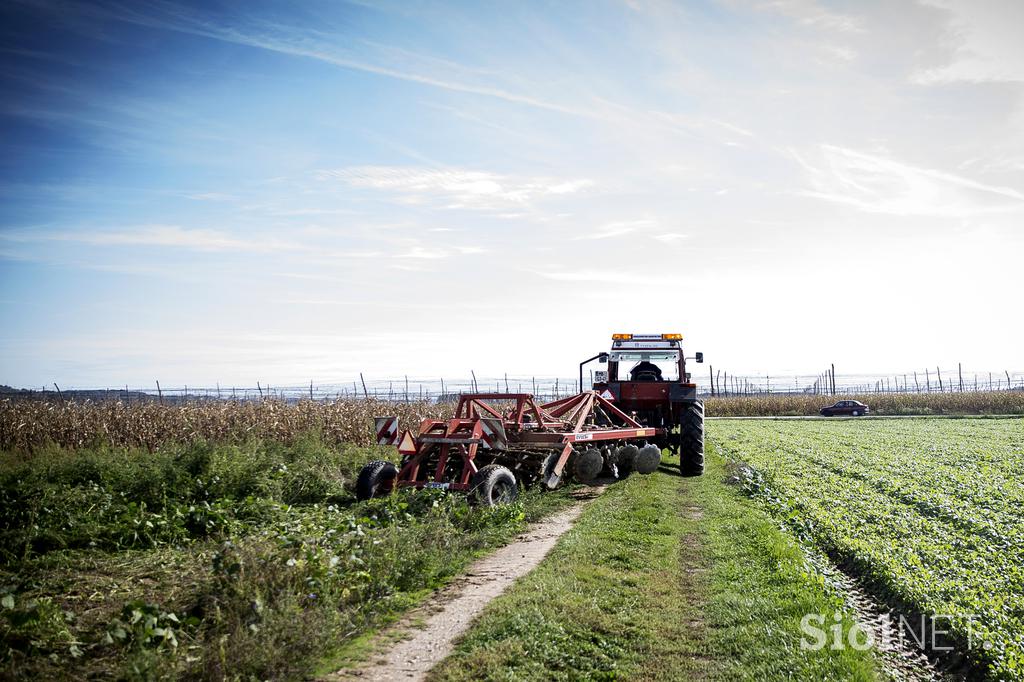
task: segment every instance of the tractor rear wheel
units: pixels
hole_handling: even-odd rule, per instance
[[[703,474],[705,468],[704,445],[704,407],[702,402],[696,401],[685,406],[680,414],[679,448],[680,464],[680,473],[684,476],[699,476]]]
[[[396,466],[390,462],[377,460],[369,462],[361,470],[356,483],[356,493],[358,501],[364,501],[372,498],[384,492],[390,492],[399,472]]]
[[[472,479],[470,492],[475,501],[484,506],[490,507],[513,502],[518,498],[518,485],[512,472],[504,466],[493,464],[482,467]]]

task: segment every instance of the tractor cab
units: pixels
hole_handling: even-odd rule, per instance
[[[670,428],[680,423],[681,416],[688,405],[697,402],[697,390],[687,369],[687,361],[682,346],[682,335],[674,333],[659,334],[613,334],[611,350],[586,360],[583,364],[596,360],[607,364],[607,370],[594,371],[593,388],[626,412],[635,414],[640,421],[646,425],[662,428]],[[703,362],[702,353],[697,353],[692,359]]]
[[[608,356],[607,381],[649,382],[677,382],[686,375],[685,368],[685,361],[680,344],[681,334],[648,335],[614,334],[612,348]]]

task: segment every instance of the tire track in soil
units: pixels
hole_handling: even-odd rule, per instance
[[[914,644],[914,634],[901,627],[901,612],[887,607],[864,586],[855,574],[840,567],[839,563],[827,552],[799,541],[798,544],[811,565],[823,575],[851,611],[859,627],[871,635],[881,674],[887,679],[896,682],[959,682],[968,678],[961,672],[963,656],[955,650],[936,660]],[[758,471],[745,462],[733,460],[732,467],[738,470]],[[739,476],[734,475],[725,482],[732,484],[740,482]],[[917,633],[922,639],[924,634]]]
[[[499,596],[518,579],[528,573],[540,563],[564,533],[570,529],[589,501],[604,492],[606,482],[599,481],[597,485],[576,490],[571,495],[580,502],[529,527],[511,542],[477,561],[424,604],[414,609],[393,626],[380,633],[381,642],[396,635],[404,638],[355,667],[339,670],[323,679],[335,682],[357,680],[364,682],[388,682],[392,680],[423,680],[431,669],[453,651],[456,639],[466,631],[491,600]]]
[[[963,680],[962,676],[952,672],[942,670],[920,649],[913,644],[913,633],[900,632],[900,614],[886,608],[859,586],[855,578],[838,568],[829,559],[825,559],[829,565],[829,580],[842,596],[845,603],[852,611],[859,626],[872,637],[882,673],[887,679],[900,682],[925,682]]]

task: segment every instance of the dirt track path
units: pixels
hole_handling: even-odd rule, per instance
[[[370,682],[398,680],[423,680],[431,668],[452,652],[454,643],[490,601],[501,594],[519,578],[530,572],[554,546],[561,535],[568,531],[585,506],[583,501],[532,526],[509,544],[472,564],[464,574],[458,577],[423,606],[416,609],[387,631],[386,636],[408,633],[409,637],[394,644],[385,652],[354,668],[341,670],[328,677],[329,680],[358,680]],[[596,497],[604,488],[591,488],[587,497]]]

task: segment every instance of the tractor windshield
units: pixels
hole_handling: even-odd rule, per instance
[[[679,351],[671,351],[645,350],[643,351],[618,351],[611,354],[610,361],[619,363],[618,375],[620,380],[645,381],[679,381]]]

